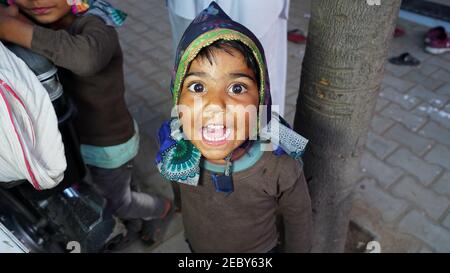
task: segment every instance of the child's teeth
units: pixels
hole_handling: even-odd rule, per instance
[[[228,128],[224,130],[224,125],[219,125],[211,124],[206,126],[206,128],[203,128],[203,136],[207,141],[216,142],[222,141],[226,139],[230,136],[231,132],[232,131]]]
[[[227,127],[225,134],[225,138],[228,139],[231,133],[231,129],[228,129]]]
[[[208,130],[210,130],[223,129],[224,127],[224,125],[220,125],[211,124],[207,125]]]

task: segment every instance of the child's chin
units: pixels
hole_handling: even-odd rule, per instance
[[[51,18],[53,17],[41,16],[33,16],[34,21],[38,23],[39,24],[45,25],[54,23],[58,20]]]
[[[209,160],[222,160],[226,158],[231,152],[241,144],[241,142],[233,141],[226,141],[222,144],[221,145],[211,144],[202,140],[198,140],[196,141],[192,141],[192,142],[198,149],[205,158]]]
[[[220,148],[216,148],[216,149],[208,147],[209,148],[203,147],[202,146],[199,150],[204,157],[209,160],[222,160],[226,158],[232,151],[232,148],[224,147]]]
[[[52,12],[48,14],[36,15],[38,14],[28,13],[28,14],[36,23],[45,25],[48,24],[52,24],[56,22],[62,18],[57,17],[59,16],[57,15]]]

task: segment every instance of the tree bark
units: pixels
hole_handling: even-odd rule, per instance
[[[310,140],[309,147],[304,157],[305,169],[313,204],[314,224],[313,252],[343,252],[349,223],[349,214],[352,204],[352,193],[358,177],[360,156],[364,148],[370,122],[383,76],[385,62],[389,44],[392,38],[401,0],[381,1],[381,5],[370,6],[366,0],[313,0],[311,5],[311,19],[309,27],[308,38],[301,76],[301,81],[294,124],[295,130]]]

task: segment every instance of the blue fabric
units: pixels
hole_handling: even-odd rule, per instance
[[[220,192],[228,194],[230,194],[234,191],[234,187],[233,183],[232,176],[229,176],[221,174],[213,174],[215,173],[211,174],[211,177],[213,185],[215,186],[216,192]]]
[[[106,1],[100,0],[89,0],[89,10],[84,14],[94,15],[99,17],[103,19],[107,25],[114,27],[119,27],[123,25],[127,17],[127,14],[113,7],[111,4]]]
[[[160,142],[160,148],[156,156],[155,164],[159,164],[163,159],[162,154],[163,151],[169,150],[168,149],[176,144],[176,141],[170,137],[171,130],[170,127],[170,120],[166,121],[162,124],[158,134],[159,144]]]
[[[197,185],[199,179],[201,154],[190,141],[184,139],[183,134],[180,129],[180,123],[179,119],[173,119],[167,122],[164,122],[159,131],[159,141],[161,146],[156,157],[156,164],[159,171],[163,177],[170,181],[174,181],[191,185]]]

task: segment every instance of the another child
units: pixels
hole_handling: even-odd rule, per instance
[[[263,122],[265,114],[270,114],[270,96],[268,74],[262,47],[257,38],[245,27],[231,20],[216,3],[212,2],[209,7],[197,16],[186,31],[179,45],[171,89],[177,111],[172,120],[162,125],[160,132],[161,147],[156,160],[159,171],[164,177],[173,182],[180,182],[183,219],[187,240],[194,252],[275,252],[280,238],[285,241],[284,250],[288,252],[309,252],[311,245],[312,217],[311,203],[300,158],[307,141],[287,127],[285,121],[272,117],[269,126]],[[271,135],[273,140],[279,140],[277,150],[264,152],[263,147],[272,146],[261,140],[264,132]],[[283,217],[284,231],[277,230],[277,214]],[[284,238],[279,237],[280,232],[284,233]],[[254,138],[259,130],[259,139]]]
[[[46,0],[42,1],[32,0],[9,0],[9,8],[0,8],[0,39],[20,45],[46,57],[59,67],[59,76],[64,88],[76,105],[78,112],[75,122],[76,129],[80,139],[82,155],[90,171],[94,183],[107,200],[109,206],[118,217],[125,219],[138,219],[151,220],[165,217],[171,206],[170,202],[158,197],[132,191],[130,187],[132,176],[132,160],[138,152],[139,142],[138,130],[126,105],[124,95],[123,55],[115,27],[121,26],[127,15],[115,9],[107,2],[99,0]],[[23,15],[19,14],[17,8],[32,22],[23,19]],[[150,239],[147,233],[145,239]]]

